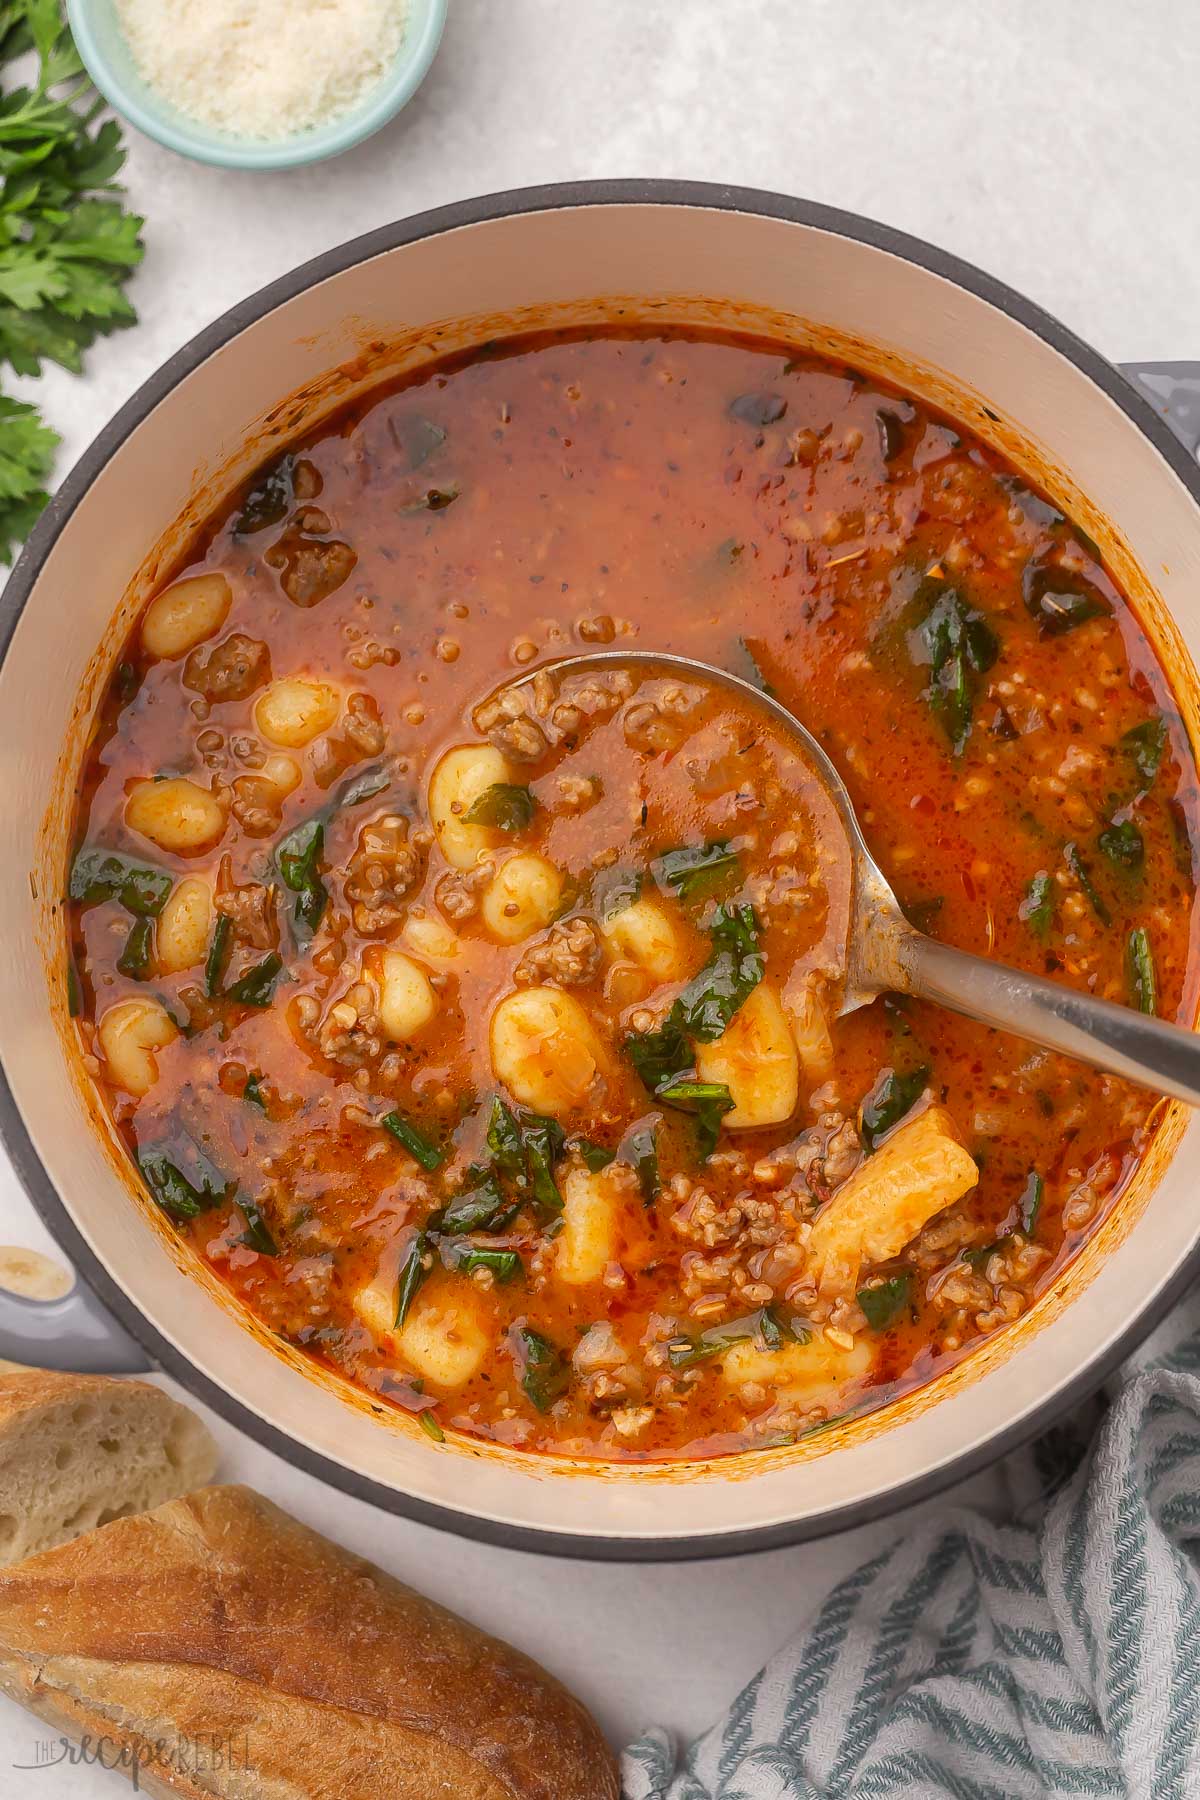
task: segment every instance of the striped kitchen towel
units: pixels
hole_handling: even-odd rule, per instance
[[[726,1716],[679,1759],[667,1735],[654,1729],[625,1751],[625,1800],[1026,1800],[1085,1795],[1181,1800],[1200,1795],[1200,1301],[1193,1296],[1124,1372],[1109,1396],[1005,1464],[1015,1503],[1011,1522],[998,1524],[967,1508],[948,1506],[842,1582],[797,1637],[737,1697]]]

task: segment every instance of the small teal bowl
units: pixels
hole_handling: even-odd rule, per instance
[[[360,104],[331,123],[276,141],[238,137],[209,127],[177,111],[141,78],[120,27],[114,0],[67,0],[68,20],[78,51],[95,85],[112,107],[138,130],[172,150],[199,161],[222,167],[267,170],[302,166],[335,156],[373,135],[405,106],[425,77],[438,48],[446,18],[448,0],[409,0],[404,38],[390,71],[368,92]]]

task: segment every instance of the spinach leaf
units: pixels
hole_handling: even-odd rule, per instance
[[[689,846],[668,851],[653,861],[651,868],[658,885],[665,891],[669,890],[684,901],[693,901],[705,897],[724,884],[739,867],[738,853],[731,848],[727,840],[715,840],[700,846]]]
[[[243,1198],[238,1203],[246,1221],[246,1231],[241,1241],[248,1247],[261,1254],[272,1256],[278,1255],[278,1247],[260,1209],[254,1201]]]
[[[912,1108],[925,1090],[932,1071],[927,1063],[906,1073],[901,1073],[891,1067],[883,1069],[862,1104],[860,1123],[860,1136],[868,1153],[873,1152],[881,1140]]]
[[[882,1331],[890,1326],[911,1302],[912,1276],[906,1273],[891,1277],[880,1283],[863,1287],[857,1292],[856,1299],[871,1330]]]
[[[528,787],[496,782],[483,791],[471,805],[464,816],[464,822],[509,832],[522,831],[530,825],[537,807],[537,800]]]
[[[1055,892],[1053,880],[1048,871],[1040,870],[1031,878],[1024,898],[1018,906],[1018,917],[1028,924],[1036,937],[1044,943],[1052,926],[1055,909]]]
[[[505,1284],[523,1271],[522,1259],[516,1251],[485,1248],[469,1244],[458,1239],[442,1240],[439,1251],[446,1268],[468,1274],[477,1269],[489,1269],[498,1284]]]
[[[137,980],[144,980],[149,972],[153,946],[154,924],[152,918],[139,918],[132,926],[116,965],[122,974]]]
[[[570,1141],[568,1148],[576,1153],[590,1172],[597,1173],[601,1171],[615,1160],[616,1152],[585,1137],[576,1137]]]
[[[1144,1013],[1157,1014],[1157,978],[1151,942],[1147,930],[1141,926],[1130,931],[1127,941],[1126,954],[1127,982],[1133,1004]]]
[[[529,1400],[540,1413],[547,1413],[569,1386],[571,1375],[570,1365],[556,1346],[530,1326],[521,1326],[514,1333],[520,1372],[520,1383]]]
[[[116,898],[131,913],[140,918],[152,918],[160,913],[172,889],[174,879],[167,872],[135,863],[119,853],[85,847],[75,857],[69,880],[68,892],[70,900],[87,903]]]
[[[318,870],[324,847],[325,827],[322,819],[311,819],[295,827],[276,848],[276,862],[283,882],[297,896],[293,911],[294,928],[299,941],[305,943],[314,935],[324,915],[329,896]]]
[[[1158,715],[1126,731],[1119,741],[1120,750],[1132,761],[1143,788],[1148,790],[1153,784],[1159,769],[1166,744],[1167,730],[1165,718]]]
[[[244,501],[242,510],[234,524],[234,532],[239,535],[249,535],[282,521],[294,504],[294,458],[288,453],[261,476]]]
[[[674,1006],[658,1029],[648,1033],[628,1035],[624,1042],[624,1048],[641,1080],[651,1092],[657,1092],[659,1087],[694,1066],[694,1054],[691,1044],[684,1032],[678,1006]]]
[[[414,1234],[399,1270],[396,1314],[393,1328],[398,1329],[404,1325],[416,1295],[430,1271],[432,1260],[430,1253],[428,1233],[424,1230],[418,1230]]]
[[[1077,845],[1073,842],[1064,846],[1064,859],[1096,915],[1105,926],[1111,926],[1112,916],[1106,904],[1096,890],[1089,869],[1080,854]]]
[[[712,951],[709,961],[683,989],[675,1004],[682,1027],[693,1039],[709,1043],[720,1037],[754,988],[762,981],[766,966],[758,942],[758,922],[752,905],[718,906],[709,929]]]
[[[717,1145],[722,1117],[735,1106],[728,1086],[722,1083],[707,1083],[692,1079],[674,1078],[655,1089],[656,1097],[666,1104],[693,1115],[696,1120],[700,1162],[706,1162]]]
[[[486,1136],[486,1143],[497,1171],[508,1178],[523,1184],[526,1177],[526,1165],[524,1148],[514,1113],[498,1095],[493,1097]]]
[[[531,1114],[522,1113],[519,1120],[533,1202],[543,1219],[554,1218],[563,1212],[563,1200],[553,1174],[554,1159],[563,1149],[564,1135],[557,1121]]]
[[[616,869],[606,872],[597,879],[593,889],[593,904],[602,923],[606,923],[633,904],[641,897],[644,877],[641,871]]]
[[[651,1117],[632,1128],[623,1140],[620,1153],[623,1160],[629,1162],[637,1174],[644,1204],[651,1205],[661,1192],[661,1183],[657,1147],[657,1119]]]
[[[562,1152],[566,1137],[557,1121],[521,1109],[514,1111],[498,1096],[494,1096],[487,1131],[487,1144],[492,1156],[495,1171],[515,1186],[522,1198],[528,1195],[545,1220],[561,1214],[563,1202],[553,1174],[554,1161]]]
[[[1021,1229],[1026,1237],[1032,1237],[1036,1230],[1044,1195],[1044,1179],[1038,1171],[1032,1171],[1028,1177],[1018,1203],[1021,1222]]]
[[[248,1077],[243,1090],[243,1098],[247,1103],[255,1106],[265,1114],[269,1113],[266,1099],[262,1091],[262,1083],[263,1077],[258,1072],[253,1072]]]
[[[196,1183],[189,1179],[165,1151],[152,1148],[139,1152],[137,1162],[154,1200],[171,1216],[180,1221],[188,1221],[224,1202],[236,1189],[236,1185],[224,1181],[213,1167],[193,1148],[193,1160],[198,1163]]]
[[[934,597],[919,630],[931,673],[931,682],[926,694],[932,710],[941,721],[955,754],[961,753],[971,732],[977,676],[992,668],[999,654],[999,641],[982,613],[967,604],[958,590],[934,582]]]
[[[217,917],[205,962],[203,982],[205,996],[215,998],[220,994],[229,947],[232,925],[231,916],[220,912]]]
[[[355,807],[385,791],[391,785],[391,777],[386,768],[377,766],[363,771],[339,787],[328,810],[332,812]]]
[[[728,410],[731,417],[754,427],[762,427],[776,422],[784,416],[787,410],[787,399],[781,395],[765,391],[740,394],[730,402]]]
[[[516,1209],[503,1193],[495,1172],[475,1165],[467,1171],[468,1185],[450,1200],[442,1215],[441,1229],[451,1235],[501,1229],[512,1217]]]
[[[434,1143],[403,1115],[394,1109],[378,1121],[427,1172],[433,1172],[440,1167],[446,1156],[445,1148]]]
[[[740,1342],[756,1341],[763,1350],[778,1351],[786,1342],[809,1343],[811,1333],[801,1325],[784,1323],[769,1306],[750,1314],[712,1326],[693,1339],[681,1336],[668,1342],[667,1352],[670,1365],[677,1370],[693,1367],[718,1355]]]
[[[1118,824],[1111,824],[1098,835],[1097,844],[1101,852],[1115,868],[1127,871],[1139,870],[1144,860],[1144,842],[1141,831],[1132,820],[1125,820]]]
[[[1024,603],[1043,636],[1062,635],[1095,618],[1110,616],[1111,608],[1100,590],[1084,578],[1061,567],[1031,564],[1026,568],[1023,580]]]
[[[225,997],[239,1004],[262,1008],[269,1006],[273,997],[275,984],[282,970],[282,959],[277,952],[273,952],[249,969],[228,987]]]

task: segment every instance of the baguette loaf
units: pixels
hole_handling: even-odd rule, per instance
[[[615,1763],[588,1712],[535,1663],[325,1540],[246,1488],[209,1487],[0,1572],[0,1687],[62,1732],[125,1749],[146,1793],[200,1800],[618,1800]]]
[[[0,1565],[37,1553],[116,1518],[156,1507],[210,1480],[216,1464],[216,1446],[203,1423],[163,1391],[145,1382],[28,1369],[0,1376]]]

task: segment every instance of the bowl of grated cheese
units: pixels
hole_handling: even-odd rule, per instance
[[[98,90],[130,124],[176,152],[217,166],[265,170],[299,166],[334,156],[367,138],[394,117],[416,92],[435,56],[446,19],[447,0],[201,0],[67,0],[67,16],[79,53]]]

